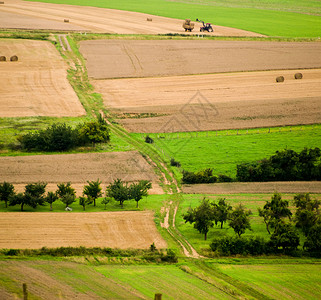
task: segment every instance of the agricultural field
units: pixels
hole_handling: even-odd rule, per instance
[[[1,61],[0,79],[1,83],[0,104],[0,117],[19,117],[42,116],[60,117],[85,115],[86,113],[76,94],[67,80],[67,72],[68,66],[53,45],[47,41],[0,39],[0,55],[6,57],[6,61]],[[10,57],[16,55],[19,61],[10,61]]]
[[[167,244],[157,230],[153,218],[153,212],[149,211],[133,212],[122,212],[87,212],[59,213],[45,212],[39,213],[21,212],[1,213],[0,227],[4,229],[0,234],[0,249],[38,249],[44,247],[52,248],[61,247],[106,247],[124,249],[147,249],[153,242],[160,249],[166,248]]]
[[[240,2],[236,0],[226,1],[220,0],[216,1],[206,0],[199,1],[193,0],[184,1],[178,0],[171,1],[151,0],[147,2],[142,0],[133,2],[128,0],[102,2],[97,0],[93,1],[85,0],[42,0],[39,2],[93,6],[143,13],[179,19],[184,19],[188,18],[194,20],[198,18],[217,25],[232,27],[272,36],[295,37],[320,37],[321,10],[320,3],[312,0],[302,1],[297,0],[293,1],[262,1],[258,0],[252,1],[244,1]]]
[[[82,195],[83,187],[89,181],[94,181],[99,178],[102,183],[103,190],[110,183],[119,178],[127,182],[133,182],[141,180],[151,180],[153,187],[152,192],[157,193],[163,192],[159,185],[159,179],[155,174],[151,165],[136,151],[127,151],[125,152],[93,153],[63,154],[57,155],[41,155],[6,157],[0,157],[0,182],[7,181],[15,185],[17,191],[23,191],[26,184],[42,181],[48,183],[47,187],[48,191],[56,191],[58,183],[65,182],[71,182],[78,195]]]

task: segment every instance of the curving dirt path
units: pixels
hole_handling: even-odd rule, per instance
[[[89,31],[103,33],[134,34],[155,34],[178,33],[186,33],[182,27],[183,21],[178,19],[173,19],[140,13],[116,10],[92,7],[58,4],[45,3],[16,0],[6,0],[4,5],[0,5],[0,28],[42,29]],[[214,25],[214,33],[206,33],[210,35],[223,36],[263,36],[259,34],[243,30]],[[192,34],[199,34],[200,23],[195,22],[195,28]],[[63,21],[66,19],[70,21],[67,24]],[[146,19],[151,17],[152,21]]]

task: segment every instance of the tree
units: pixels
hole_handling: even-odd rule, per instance
[[[107,204],[111,202],[113,199],[112,197],[104,197],[101,203],[101,204],[105,205],[104,208],[105,211],[106,209]]]
[[[229,213],[232,209],[233,208],[224,201],[227,199],[223,198],[219,198],[218,204],[214,203],[211,205],[213,205],[214,215],[215,224],[217,224],[217,222],[220,222],[221,224],[221,230],[223,227],[223,223],[227,221]]]
[[[246,230],[247,229],[251,230],[250,222],[250,218],[249,216],[253,213],[249,210],[246,210],[242,204],[239,204],[229,215],[229,226],[233,228],[235,233],[240,237]]]
[[[69,181],[67,184],[63,183],[61,183],[57,185],[58,189],[57,189],[56,193],[60,199],[65,195],[67,194],[76,195],[75,189],[71,187],[71,183]]]
[[[4,182],[0,184],[0,201],[4,201],[5,202],[5,206],[7,209],[9,198],[15,194],[14,186],[10,183],[6,182]]]
[[[89,196],[87,197],[79,197],[79,205],[83,206],[83,210],[85,211],[85,207],[93,202],[93,199]]]
[[[123,207],[123,205],[124,201],[128,200],[130,195],[129,194],[129,189],[127,186],[127,184],[124,184],[121,179],[117,179],[107,187],[106,192],[106,196],[114,198],[117,202],[118,200],[122,209]]]
[[[309,252],[313,253],[318,256],[320,257],[321,255],[321,222],[320,222],[311,227],[308,233],[307,238],[304,244],[304,249],[305,249]]]
[[[25,187],[25,192],[14,195],[9,199],[9,205],[12,206],[19,204],[21,207],[21,211],[23,211],[24,204],[25,205],[27,205],[33,208],[35,208],[39,205],[44,205],[45,201],[45,197],[44,197],[46,185],[48,184],[39,182],[40,183],[27,184]]]
[[[270,201],[266,201],[266,203],[263,208],[264,209],[258,208],[259,216],[263,217],[266,228],[269,234],[271,234],[270,230],[270,226],[271,227],[275,228],[280,220],[283,218],[287,217],[290,219],[292,214],[288,206],[289,206],[288,201],[286,200],[282,200],[281,195],[282,194],[276,193],[275,192]]]
[[[320,218],[319,205],[320,207],[320,201],[316,200],[312,200],[309,194],[310,193],[303,194],[301,193],[294,196],[294,202],[297,209],[295,215],[295,224],[297,228],[301,228],[306,237],[308,235],[309,231],[317,222]]]
[[[98,178],[97,181],[87,181],[88,185],[86,185],[84,186],[83,195],[86,195],[89,199],[89,197],[93,200],[94,204],[95,207],[96,205],[96,199],[102,196],[101,180],[100,182]]]
[[[76,199],[74,198],[76,198],[74,194],[71,194],[67,193],[65,194],[61,197],[61,201],[66,205],[66,208],[70,205],[76,201]]]
[[[130,185],[129,190],[130,199],[134,199],[136,201],[137,205],[136,207],[138,208],[138,203],[144,196],[148,196],[148,190],[151,189],[152,185],[153,184],[149,181],[145,180],[142,180],[137,183],[134,183]]]
[[[286,252],[290,250],[294,250],[297,249],[298,245],[300,244],[300,240],[299,235],[295,227],[290,224],[286,224],[283,220],[281,220],[273,233],[270,238],[270,241],[273,247],[278,248],[282,247],[281,248]]]
[[[48,192],[46,197],[45,200],[46,202],[50,204],[50,211],[54,210],[53,209],[52,206],[53,202],[54,202],[59,199],[58,198],[58,197],[56,193],[52,192]]]
[[[209,201],[208,199],[204,198],[199,206],[193,209],[191,208],[190,207],[186,214],[183,215],[183,219],[184,219],[186,224],[188,222],[192,224],[194,223],[194,228],[198,230],[200,234],[201,233],[204,234],[204,239],[207,240],[207,234],[210,228],[214,226],[213,219],[214,221],[213,206]]]

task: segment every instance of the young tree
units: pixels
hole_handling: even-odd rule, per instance
[[[251,230],[250,222],[250,218],[249,216],[253,213],[249,210],[246,210],[242,204],[239,204],[229,215],[229,226],[233,228],[236,234],[240,237],[246,230],[247,229]]]
[[[76,195],[75,189],[71,187],[71,183],[69,181],[67,184],[63,183],[57,184],[58,189],[57,189],[56,193],[60,199],[65,195],[67,194]]]
[[[306,237],[308,234],[310,229],[316,224],[319,219],[320,221],[320,210],[319,212],[320,201],[318,200],[312,200],[309,194],[310,193],[302,194],[302,193],[294,196],[294,202],[297,209],[295,215],[295,224],[297,228],[301,228]]]
[[[52,205],[57,199],[58,201],[58,197],[56,193],[52,192],[48,192],[46,197],[45,200],[46,202],[50,204],[50,211],[52,211],[53,210]]]
[[[232,209],[233,208],[224,201],[227,199],[223,198],[219,198],[218,204],[214,203],[212,204],[213,206],[215,223],[216,225],[218,221],[219,222],[221,223],[221,230],[223,227],[223,223],[227,221],[229,213]]]
[[[66,206],[66,208],[70,206],[70,205],[76,201],[76,199],[74,198],[76,198],[74,194],[72,194],[66,193],[68,194],[64,194],[61,198],[61,200]]]
[[[88,185],[86,185],[84,186],[83,195],[86,195],[88,199],[90,197],[93,201],[94,202],[94,206],[96,206],[96,199],[102,196],[101,180],[100,182],[98,178],[97,181],[87,181]]]
[[[102,204],[104,205],[104,210],[106,210],[106,208],[107,204],[111,202],[113,199],[112,197],[104,197],[101,203]]]
[[[194,223],[194,228],[198,230],[200,234],[201,233],[204,234],[204,239],[207,240],[207,234],[210,228],[214,226],[213,219],[214,221],[213,206],[209,201],[208,199],[204,198],[199,206],[193,209],[191,207],[187,212],[187,213],[183,215],[183,219],[184,219],[186,224],[188,222],[192,224]]]
[[[106,196],[114,198],[117,202],[118,200],[122,209],[123,207],[123,202],[129,199],[129,189],[127,186],[127,184],[124,184],[121,179],[115,179],[114,182],[109,185],[106,190]]]
[[[23,211],[24,204],[25,205],[27,205],[33,208],[35,208],[39,205],[44,205],[45,201],[45,197],[44,197],[46,185],[48,185],[46,183],[42,183],[38,182],[40,183],[28,184],[25,187],[25,192],[14,195],[9,199],[9,205],[12,206],[19,204],[21,207],[21,211]]]
[[[304,249],[305,249],[309,252],[313,253],[319,257],[321,256],[321,222],[319,222],[312,227],[311,227],[308,233],[307,238],[304,244]]]
[[[79,197],[79,205],[83,206],[83,210],[85,211],[86,205],[88,205],[92,203],[93,201],[93,199],[89,196],[87,197]]]
[[[5,182],[1,183],[0,184],[0,201],[4,201],[5,203],[5,207],[7,208],[10,196],[13,196],[15,193],[14,187],[11,183]]]
[[[266,224],[266,228],[269,234],[271,234],[270,229],[270,227],[275,228],[280,220],[283,218],[287,217],[290,219],[292,214],[288,206],[290,206],[289,205],[287,200],[283,200],[282,201],[281,194],[275,192],[271,199],[271,201],[266,201],[266,203],[263,208],[264,209],[259,208],[258,211],[260,216],[264,218],[264,223]]]
[[[149,181],[145,180],[142,180],[137,183],[134,183],[130,185],[129,190],[129,195],[130,199],[134,199],[135,200],[137,204],[136,208],[138,208],[138,203],[144,196],[148,196],[148,190],[151,189],[152,185],[153,184]]]
[[[281,247],[284,251],[284,252],[297,249],[300,243],[300,240],[299,235],[295,227],[290,224],[286,224],[283,220],[281,220],[273,233],[270,238],[270,241],[272,245],[276,248],[280,248]]]

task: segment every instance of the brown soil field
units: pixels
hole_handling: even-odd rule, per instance
[[[70,85],[67,79],[67,65],[52,44],[46,41],[24,40],[0,39],[0,55],[6,56],[7,61],[0,63],[0,117],[50,116],[77,116],[84,115],[85,111],[76,94]],[[18,55],[18,61],[14,62],[10,62],[10,57],[14,55]]]
[[[125,249],[129,248],[138,249],[147,249],[154,242],[158,249],[166,248],[167,244],[158,232],[153,219],[153,212],[149,211],[141,212],[116,212],[66,213],[0,213],[0,249],[6,248],[25,249],[38,249],[44,247],[52,248],[59,247],[77,247],[81,246],[88,247],[105,247]]]
[[[276,191],[280,193],[307,193],[305,192],[314,193],[321,193],[321,182],[317,181],[313,182],[309,181],[310,182],[261,182],[257,183],[253,182],[242,183],[244,182],[206,184],[186,185],[182,185],[183,192],[187,194],[227,194],[250,193],[273,193]]]
[[[44,29],[61,30],[73,30],[125,34],[155,34],[178,33],[186,33],[182,27],[183,20],[173,19],[140,13],[100,8],[58,4],[42,3],[17,0],[6,0],[4,4],[0,6],[0,28]],[[262,36],[262,35],[242,30],[220,26],[213,25],[214,33],[207,33],[205,34],[220,36]],[[201,23],[195,22],[195,29],[191,34],[198,34]],[[68,19],[70,23],[64,23],[64,19]],[[146,20],[147,18],[152,18],[152,22]]]
[[[81,41],[80,50],[87,60],[87,67],[89,76],[95,79],[141,77],[169,76],[212,73],[269,70],[313,68],[321,67],[321,43],[317,42],[306,43],[283,42],[229,41],[197,40],[94,40],[90,41]]]
[[[10,157],[0,157],[0,182],[6,181],[14,184],[15,188],[18,192],[23,191],[26,184],[40,181],[48,183],[47,188],[48,192],[57,190],[57,183],[70,182],[75,189],[78,195],[82,195],[83,187],[89,181],[100,179],[104,191],[107,185],[117,178],[127,182],[132,182],[142,180],[150,180],[154,188],[149,192],[155,194],[162,193],[162,189],[160,188],[158,179],[152,168],[138,152],[132,151],[128,152],[95,153],[79,154],[45,155]]]
[[[92,81],[96,90],[103,95],[105,105],[114,112],[120,123],[124,125],[127,130],[134,132],[166,132],[234,129],[303,124],[321,123],[321,69],[311,69],[309,70],[292,70],[230,73],[186,76],[178,76],[158,78],[150,78],[99,80]],[[158,115],[158,117],[138,118],[141,113],[150,113]],[[285,76],[285,82],[276,84],[275,78],[281,75]],[[304,77],[300,80],[295,80],[293,75],[297,72],[301,72]],[[124,113],[134,115],[129,119]]]

